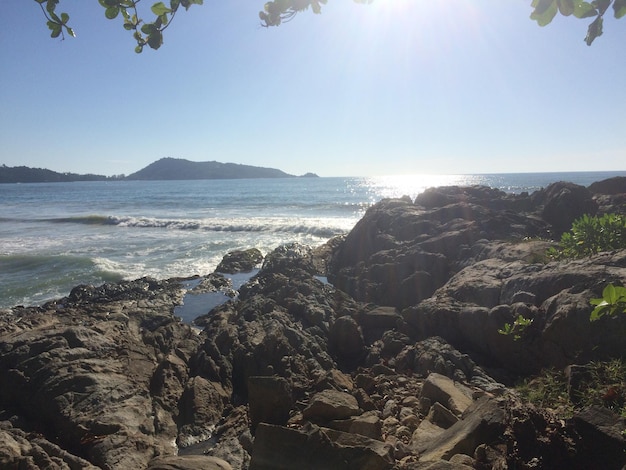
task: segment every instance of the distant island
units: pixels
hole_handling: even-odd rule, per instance
[[[222,163],[214,161],[202,162],[194,162],[182,158],[163,158],[128,176],[122,175],[108,176],[91,174],[61,173],[46,169],[36,168],[30,168],[25,166],[11,167],[0,165],[0,183],[30,183],[53,182],[100,181],[121,180],[192,180],[215,179],[243,179],[266,178],[293,178],[297,177],[277,169],[230,163]],[[313,173],[306,173],[303,177],[319,177]]]

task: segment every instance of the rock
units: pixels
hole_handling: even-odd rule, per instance
[[[626,193],[626,177],[622,176],[615,177],[592,183],[592,184],[588,186],[589,191],[594,194],[607,194],[609,195],[622,194]]]
[[[209,456],[170,456],[172,457],[159,458],[152,460],[146,470],[233,470],[230,464],[224,460]]]
[[[283,377],[267,376],[252,376],[248,378],[248,384],[249,412],[252,430],[256,429],[257,425],[262,422],[270,424],[286,425],[293,405],[293,400],[291,388],[287,380]]]
[[[144,468],[157,455],[173,455],[176,451],[178,402],[189,376],[189,370],[185,361],[201,343],[197,335],[188,325],[180,323],[173,315],[173,308],[183,297],[179,282],[157,282],[148,278],[97,287],[82,286],[73,290],[69,297],[40,308],[22,309],[17,312],[21,321],[3,324],[0,346],[0,403],[17,411],[43,434],[43,440],[54,441],[60,448],[71,449],[93,465],[104,468]]]
[[[256,268],[260,264],[263,259],[262,253],[256,248],[245,250],[236,250],[226,254],[216,269],[216,273],[224,273],[233,274],[243,272],[249,272]]]
[[[422,397],[428,398],[433,403],[439,403],[459,417],[472,403],[472,391],[467,387],[455,382],[447,377],[436,373],[430,373],[424,383],[421,392]]]
[[[376,306],[370,310],[359,311],[358,315],[356,319],[363,332],[366,342],[370,344],[377,340],[382,338],[385,333],[389,331],[397,328],[402,319],[401,315],[395,307]]]
[[[442,429],[446,429],[456,423],[459,419],[455,414],[439,402],[434,402],[430,408],[430,410],[426,418],[428,421]]]
[[[23,432],[22,430],[13,428],[8,422],[0,422],[0,468],[7,469],[68,468],[79,470],[95,470],[99,468],[89,462],[65,450],[44,438]]]
[[[357,300],[396,307],[400,309],[413,305],[432,295],[435,290],[445,284],[455,270],[466,263],[466,258],[472,255],[471,247],[482,240],[520,239],[547,234],[548,225],[537,218],[516,214],[509,209],[515,206],[514,197],[504,197],[486,189],[437,188],[443,195],[439,203],[429,202],[425,207],[417,204],[423,202],[419,197],[415,205],[403,200],[384,200],[371,207],[338,247],[329,266],[329,280],[337,287],[349,293]],[[525,195],[525,206],[529,200]]]
[[[581,468],[591,468],[601,461],[604,468],[622,469],[626,463],[626,440],[624,436],[626,429],[626,419],[617,415],[607,408],[596,406],[592,406],[579,411],[569,420],[568,424],[581,437],[576,447],[580,449],[577,455]]]
[[[231,398],[219,382],[212,382],[200,376],[196,376],[189,379],[179,401],[179,428],[178,445],[183,448],[208,439],[212,436],[215,426],[221,417],[224,410]]]
[[[349,433],[362,435],[371,438],[371,439],[382,440],[382,421],[376,412],[367,412],[358,416],[354,416],[344,420],[340,420],[329,422],[328,425],[330,428]]]
[[[420,454],[420,459],[424,461],[439,460],[449,460],[454,454],[464,454],[473,455],[477,446],[482,443],[489,443],[501,436],[505,428],[505,414],[495,399],[483,398],[474,403],[466,411],[461,420],[444,431],[434,440],[425,443],[415,442],[415,448]]]
[[[315,427],[297,430],[268,424],[260,424],[257,430],[250,466],[250,470],[274,470],[279,468],[285,470],[298,470],[304,468],[312,470],[325,470],[330,468],[340,470],[383,470],[392,468],[394,461],[391,451],[391,447],[381,442],[362,436]]]
[[[278,273],[289,276],[293,269],[302,270],[314,276],[318,272],[315,262],[312,248],[298,243],[292,243],[280,246],[266,256],[262,268],[266,273]]]
[[[329,337],[330,345],[337,355],[339,361],[343,366],[352,367],[360,362],[365,354],[365,343],[361,329],[355,320],[348,316],[338,317],[330,328]]]
[[[309,404],[303,411],[304,418],[312,421],[318,423],[344,419],[361,413],[357,400],[351,395],[347,393],[334,390],[325,390],[314,395],[311,399]]]
[[[536,198],[541,200],[543,204],[542,218],[551,224],[557,237],[570,229],[574,220],[585,214],[591,215],[595,215],[598,209],[597,204],[593,200],[591,192],[585,187],[571,183],[559,182],[550,185],[542,191],[537,194]]]

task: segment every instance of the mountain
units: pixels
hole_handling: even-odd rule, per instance
[[[130,175],[125,179],[134,180],[188,180],[211,179],[238,179],[261,178],[290,178],[294,176],[277,169],[230,163],[222,163],[214,161],[204,162],[193,162],[185,159],[167,158],[163,158]]]
[[[81,175],[73,173],[59,173],[51,170],[38,168],[30,168],[25,166],[13,167],[9,167],[5,165],[0,165],[0,183],[30,183],[53,182],[93,181],[101,181],[111,179],[102,175],[92,175],[94,174]],[[118,179],[117,177],[112,179]]]

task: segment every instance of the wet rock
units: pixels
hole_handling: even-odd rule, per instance
[[[216,269],[216,273],[225,273],[232,274],[244,272],[249,272],[256,268],[263,260],[263,256],[259,249],[253,248],[252,249],[242,250],[236,250],[226,254]]]

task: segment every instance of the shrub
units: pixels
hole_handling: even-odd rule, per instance
[[[574,221],[571,230],[563,234],[560,241],[560,250],[551,248],[548,253],[551,258],[556,259],[579,258],[592,255],[598,252],[626,248],[626,217],[620,214],[606,214],[601,217],[585,215]]]

